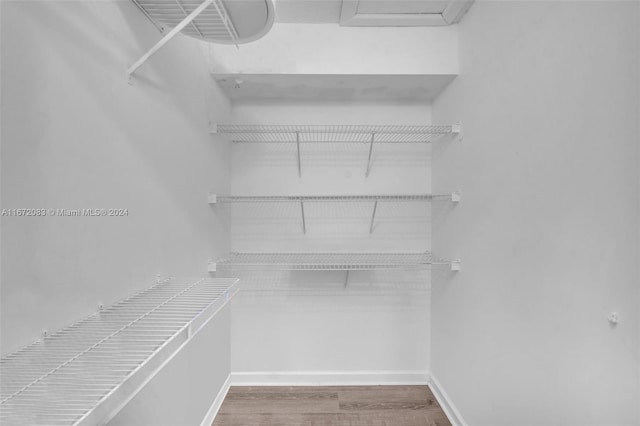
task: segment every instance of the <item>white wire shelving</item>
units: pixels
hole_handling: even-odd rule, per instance
[[[173,279],[163,281],[67,327],[45,337],[22,349],[2,357],[0,364],[0,425],[87,425],[106,424],[227,302],[238,290],[236,278],[208,278],[195,280]]]
[[[461,135],[461,125],[322,125],[260,125],[238,124],[218,124],[213,127],[212,133],[222,134],[228,137],[235,143],[371,143],[372,137],[375,143],[430,143],[445,135]]]
[[[164,36],[139,59],[127,69],[127,75],[130,81],[135,72],[151,57],[156,53],[174,37],[181,32],[193,37],[212,42],[238,44],[238,34],[222,0],[132,0],[148,19],[152,21],[163,34],[166,28],[171,28]]]
[[[372,202],[372,206],[369,233],[373,233],[378,204],[382,202],[416,202],[447,201],[455,203],[459,202],[461,198],[460,192],[456,192],[445,194],[417,194],[393,195],[389,194],[383,195],[335,195],[313,196],[298,195],[288,196],[219,196],[215,194],[209,194],[208,199],[209,204],[258,203],[298,203],[300,207],[301,220],[303,233],[307,230],[305,210],[305,203],[311,202],[315,203]]]
[[[209,272],[220,270],[242,270],[246,271],[273,270],[317,271],[328,270],[384,270],[402,268],[406,269],[423,268],[435,265],[447,266],[456,272],[461,267],[458,260],[452,261],[439,258],[429,252],[419,253],[246,253],[232,252],[227,256],[209,264]]]
[[[430,201],[449,201],[456,202],[460,201],[460,194],[456,192],[448,194],[417,194],[395,195],[332,195],[312,196],[302,195],[280,196],[220,196],[213,194],[209,196],[209,203],[260,203],[264,202],[268,203],[289,202],[301,203],[308,202],[402,202],[408,202],[415,201],[419,202]]]
[[[234,143],[289,143],[297,145],[297,157],[298,173],[301,177],[300,145],[312,143],[335,143],[339,144],[358,143],[365,143],[369,145],[366,171],[364,176],[369,176],[371,168],[373,148],[375,144],[385,143],[400,144],[415,144],[430,143],[446,137],[462,139],[462,124],[446,125],[259,125],[237,124],[219,124],[213,126],[211,133],[223,135],[228,138]]]
[[[236,29],[228,14],[223,1],[215,0],[207,4],[200,13],[189,22],[181,32],[192,37],[210,41],[232,43],[236,43],[239,37]],[[149,19],[161,29],[166,27],[173,28],[179,24],[195,10],[203,4],[203,0],[132,0]]]

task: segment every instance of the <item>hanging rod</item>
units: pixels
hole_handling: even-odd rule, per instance
[[[87,425],[106,424],[227,302],[238,290],[237,279],[209,279],[194,280],[174,279],[162,281],[155,285],[37,341],[26,347],[2,357],[0,361],[0,424],[15,425]]]
[[[421,253],[244,253],[232,252],[227,256],[209,264],[209,271],[214,272],[218,270],[244,270],[249,271],[272,270],[304,270],[308,271],[327,270],[378,270],[404,268],[422,268],[434,265],[441,265],[448,266],[454,271],[460,270],[460,260],[451,261],[438,258],[434,256],[429,252]]]

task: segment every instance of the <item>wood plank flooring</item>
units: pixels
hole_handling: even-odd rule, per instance
[[[259,387],[232,386],[229,391],[214,421],[213,426],[451,426],[428,386],[361,386]]]

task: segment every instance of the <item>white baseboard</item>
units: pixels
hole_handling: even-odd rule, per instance
[[[467,426],[467,424],[438,380],[430,373],[429,382],[429,386],[431,389],[439,404],[451,422],[455,426]]]
[[[201,424],[201,426],[210,426],[213,422],[228,392],[232,382],[231,378],[231,374],[229,374],[222,387],[213,402]]]
[[[231,384],[239,386],[328,386],[349,385],[353,386],[362,385],[428,385],[429,375],[428,371],[315,371],[285,372],[271,371],[269,372],[231,372]]]

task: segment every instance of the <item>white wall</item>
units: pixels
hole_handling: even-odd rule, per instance
[[[379,373],[406,371],[425,373],[428,367],[429,349],[429,275],[424,273],[380,272],[351,272],[349,285],[344,289],[345,272],[341,271],[322,272],[240,274],[243,291],[233,304],[232,345],[232,372],[342,372],[375,371]],[[295,144],[235,144],[232,149],[232,195],[263,195],[406,194],[430,192],[430,155],[428,145],[375,146],[370,178],[364,178],[367,161],[368,144],[358,144],[344,147],[328,144],[317,146],[302,144],[302,178],[298,178]],[[278,252],[423,251],[430,248],[429,207],[423,204],[391,205],[379,206],[375,231],[368,234],[372,203],[356,205],[306,205],[307,234],[302,233],[299,205],[280,205],[236,206],[224,208],[232,218],[232,250]],[[232,120],[237,123],[269,124],[429,124],[431,115],[430,106],[422,104],[384,104],[310,103],[245,103],[234,106]]]
[[[465,128],[465,142],[447,145],[433,155],[434,189],[460,186],[464,200],[450,215],[434,215],[434,252],[463,258],[463,269],[458,275],[434,277],[432,347],[432,370],[470,425],[627,425],[639,423],[639,353],[638,282],[639,168],[638,152],[640,19],[638,2],[497,2],[477,1],[460,25],[461,74],[433,104],[434,121],[462,120]],[[612,311],[620,313],[621,323],[612,328],[605,317]]]
[[[231,307],[227,305],[215,315],[205,327],[191,339],[184,351],[180,352],[136,395],[132,401],[109,422],[109,426],[146,425],[162,426],[189,425],[200,425],[212,403],[227,379],[230,371],[230,337]],[[218,349],[212,351],[212,345]]]
[[[207,259],[229,250],[229,231],[205,202],[210,189],[223,191],[229,188],[229,151],[226,144],[214,143],[208,132],[209,120],[224,120],[229,111],[228,102],[212,83],[200,43],[179,36],[142,67],[133,85],[126,84],[125,69],[161,37],[155,28],[130,1],[2,1],[2,208],[127,208],[127,217],[2,217],[2,353],[9,352],[38,338],[42,329],[54,330],[95,311],[99,303],[109,304],[153,283],[156,275],[204,276]],[[229,350],[214,340],[197,347],[205,353],[183,355],[190,359],[222,356]],[[157,382],[181,387],[183,399],[203,389],[183,388],[170,371]],[[202,374],[194,363],[184,379]],[[215,394],[217,382],[212,379],[207,395]],[[173,406],[185,408],[181,401],[165,401]],[[220,365],[220,370],[226,377],[229,365]]]
[[[334,24],[290,24],[276,23],[265,37],[237,49],[233,46],[221,45],[210,46],[211,58],[215,73],[278,74],[418,74],[422,75],[457,74],[458,68],[457,43],[457,30],[456,26],[444,27],[399,27],[388,28],[340,27]]]

